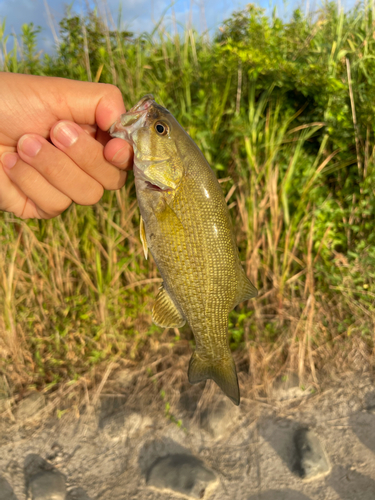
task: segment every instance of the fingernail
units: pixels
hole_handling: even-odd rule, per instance
[[[119,164],[124,164],[128,162],[129,160],[129,148],[126,146],[125,146],[115,153],[115,154],[112,159],[112,162]]]
[[[31,157],[35,157],[42,147],[42,145],[39,140],[33,137],[29,136],[26,136],[22,137],[19,143],[19,147],[22,152]]]
[[[1,157],[1,162],[5,168],[9,169],[13,168],[15,164],[16,164],[18,159],[18,155],[14,153],[4,153]]]
[[[63,146],[68,147],[72,146],[77,140],[79,135],[76,129],[71,125],[65,122],[60,122],[54,129],[53,134],[55,139],[63,145]]]

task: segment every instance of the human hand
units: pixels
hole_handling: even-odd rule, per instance
[[[116,86],[84,82],[58,78],[16,74],[0,73],[0,210],[9,211],[22,218],[51,218],[63,212],[73,201],[82,205],[90,205],[99,201],[105,189],[118,189],[124,185],[127,174],[132,165],[132,148],[122,139],[111,139],[107,131],[125,110],[121,94]]]

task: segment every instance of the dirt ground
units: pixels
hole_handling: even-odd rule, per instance
[[[120,388],[127,385],[128,372],[118,372],[101,390],[101,395],[75,412],[71,409],[57,419],[55,411],[48,411],[48,400],[38,394],[32,395],[15,408],[3,411],[0,426],[0,500],[26,500],[28,494],[32,500],[62,499],[77,500],[172,500],[188,498],[209,498],[216,500],[375,500],[375,384],[370,374],[350,374],[330,384],[319,394],[298,387],[298,377],[292,375],[276,382],[268,398],[253,400],[244,398],[238,409],[209,385],[202,387],[201,398],[210,391],[206,404],[199,405],[189,412],[189,402],[195,393],[184,399],[182,406],[175,406],[166,416],[164,403],[149,399],[142,403],[143,394],[128,396]],[[299,458],[295,437],[300,429],[311,429],[317,438],[328,461],[328,469],[304,479],[297,467]],[[61,488],[53,497],[48,488]]]

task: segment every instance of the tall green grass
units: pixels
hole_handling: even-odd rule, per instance
[[[93,11],[83,19],[72,14],[61,21],[57,56],[43,56],[35,51],[39,29],[25,24],[19,37],[12,40],[4,36],[4,21],[0,30],[1,70],[113,83],[121,88],[127,108],[148,92],[173,113],[199,145],[221,181],[233,219],[243,263],[250,278],[261,291],[258,299],[238,307],[230,316],[231,345],[241,361],[240,370],[250,374],[256,387],[282,371],[291,368],[318,385],[326,370],[374,364],[374,234],[374,110],[375,29],[372,10],[361,6],[345,14],[330,3],[310,18],[297,11],[289,22],[267,17],[253,5],[229,18],[212,40],[187,27],[181,34],[171,34],[161,22],[153,33],[136,36],[104,24]],[[151,324],[150,312],[160,281],[154,262],[145,260],[138,235],[139,217],[132,180],[119,192],[105,193],[102,201],[94,207],[73,206],[63,215],[51,221],[22,221],[9,214],[0,215],[0,369],[15,390],[32,385],[48,389],[80,378],[100,362],[121,357],[137,361],[180,338],[175,332],[163,332]],[[191,340],[188,329],[180,335]]]

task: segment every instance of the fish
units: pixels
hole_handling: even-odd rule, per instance
[[[229,212],[222,189],[213,171],[199,148],[190,136],[167,109],[157,103],[152,94],[148,94],[111,126],[110,135],[124,139],[134,148],[134,174],[136,194],[140,212],[140,236],[146,260],[149,252],[153,257],[163,280],[152,311],[152,321],[162,328],[181,328],[187,321],[193,333],[196,346],[189,363],[188,378],[192,385],[211,378],[236,406],[240,404],[240,393],[236,369],[229,345],[228,318],[230,311],[240,303],[257,296],[257,290],[246,275],[241,263]]]

